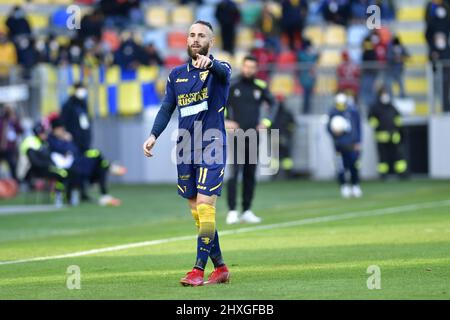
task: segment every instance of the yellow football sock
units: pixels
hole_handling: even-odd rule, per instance
[[[199,217],[197,209],[191,209],[191,213],[195,221],[195,225],[197,226],[198,229],[200,226]]]
[[[206,244],[214,240],[215,228],[215,219],[216,207],[206,204],[201,204],[197,206],[197,210],[199,219],[199,235],[202,239],[202,241]]]

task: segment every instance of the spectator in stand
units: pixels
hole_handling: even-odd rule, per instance
[[[381,16],[382,20],[390,21],[395,19],[396,11],[394,0],[372,0],[372,4],[377,6],[381,8]]]
[[[312,100],[315,86],[317,75],[316,75],[317,63],[319,59],[319,55],[317,51],[313,46],[310,40],[305,38],[303,42],[303,48],[299,51],[298,56],[298,61],[300,65],[300,76],[299,81],[303,89],[303,114],[310,114],[311,110]]]
[[[282,0],[282,13],[281,24],[283,31],[287,36],[289,40],[289,46],[292,51],[297,51],[296,38],[299,38],[301,42],[302,33],[305,26],[308,12],[308,2],[305,0]]]
[[[141,63],[144,65],[157,66],[161,66],[165,63],[164,62],[156,48],[153,43],[148,43],[144,48],[142,51]]]
[[[99,0],[99,7],[102,14],[106,17],[105,21],[105,25],[109,27],[117,27],[121,29],[126,28],[127,24],[131,24],[136,22],[140,22],[142,17],[139,6],[140,2],[139,0]]]
[[[436,79],[439,79],[439,75],[442,75],[442,79],[435,86],[441,86],[443,111],[447,112],[450,111],[450,99],[449,94],[450,88],[450,64],[443,61],[450,60],[450,48],[449,44],[450,28],[450,6],[449,1],[437,0],[432,0],[427,4],[425,17],[426,27],[425,35],[427,42],[429,53],[429,58],[433,65],[433,70],[437,76]]]
[[[342,25],[346,27],[348,24],[351,17],[351,7],[350,0],[323,0],[320,6],[320,10],[324,19],[328,22],[337,24]]]
[[[353,19],[360,23],[364,23],[364,22],[367,18],[367,9],[371,4],[372,0],[352,0],[351,7],[352,19]]]
[[[178,2],[182,5],[189,5],[191,3],[196,3],[194,4],[199,5],[203,4],[203,0],[181,0]]]
[[[55,65],[58,64],[59,60],[60,52],[60,45],[55,36],[53,33],[50,33],[47,39],[43,43],[39,41],[38,41],[37,45],[37,49],[40,55],[40,59],[43,63],[44,62],[50,63]]]
[[[215,16],[220,25],[222,42],[222,49],[230,53],[230,54],[234,54],[236,38],[236,30],[241,18],[239,9],[235,2],[231,0],[222,0],[217,6]]]
[[[438,79],[438,81],[435,85],[441,87],[439,88],[442,93],[442,104],[444,112],[450,112],[450,62],[450,48],[449,39],[444,32],[437,32],[434,36],[434,41],[429,44],[429,49],[430,53],[429,58],[433,65],[433,70],[435,73],[435,79]]]
[[[357,20],[363,24],[368,15],[367,8],[372,5],[377,5],[381,10],[381,16],[382,20],[395,20],[395,13],[396,9],[393,0],[351,0],[351,6],[352,18]]]
[[[123,68],[130,69],[135,69],[139,66],[140,62],[140,58],[142,55],[142,49],[134,40],[131,33],[127,31],[124,31],[121,36],[122,40],[121,46],[119,48],[114,54],[114,64],[116,64]]]
[[[101,64],[105,62],[105,56],[101,46],[101,43],[97,42],[96,42],[94,37],[89,37],[91,38],[86,39],[84,43],[84,47],[83,64],[85,66],[93,68],[96,67]]]
[[[337,67],[337,73],[338,91],[344,92],[356,98],[359,92],[360,80],[361,71],[359,65],[351,61],[348,51],[342,51],[342,60],[341,64]]]
[[[102,30],[104,22],[104,17],[100,9],[96,8],[92,13],[86,15],[81,19],[80,28],[77,35],[80,42],[84,42],[87,39],[92,37],[98,42],[101,38],[102,34]]]
[[[262,12],[257,22],[258,30],[263,34],[265,42],[265,46],[273,49],[277,55],[281,52],[280,34],[281,33],[280,26],[280,22],[278,18],[272,13],[269,4],[264,4]]]
[[[265,81],[269,81],[271,71],[270,66],[276,62],[276,55],[271,49],[264,46],[264,41],[261,36],[256,36],[253,48],[250,50],[250,54],[255,57],[258,63],[258,69],[256,77]]]
[[[17,53],[14,44],[10,41],[8,39],[6,34],[0,31],[0,55],[1,59],[0,70],[0,82],[7,82],[11,68],[15,67],[17,64]]]
[[[449,38],[450,34],[450,11],[449,4],[441,0],[432,0],[427,4],[426,9],[425,19],[426,25],[426,30],[425,34],[426,38],[429,48],[431,48],[433,43],[435,40],[435,35],[438,33],[443,33],[446,38]]]
[[[375,51],[375,47],[370,35],[369,35],[363,40],[362,68],[361,79],[361,83],[359,96],[361,101],[365,108],[369,108],[374,102],[375,94],[374,90],[375,88],[375,84],[378,72],[377,56]]]
[[[30,36],[26,35],[21,35],[16,37],[16,50],[19,64],[22,68],[23,76],[26,79],[30,79],[31,75],[31,69],[38,63],[39,59],[39,53],[36,48],[35,44],[35,40]]]
[[[11,177],[18,182],[16,172],[16,168],[18,157],[18,144],[19,136],[24,132],[21,126],[18,118],[13,108],[9,106],[5,105],[0,110],[0,162],[4,160],[8,163],[9,168]]]
[[[84,55],[83,49],[80,43],[76,40],[72,40],[68,45],[60,47],[58,58],[58,64],[82,64],[83,60],[83,53]]]
[[[24,9],[18,5],[14,6],[11,12],[6,21],[6,26],[8,27],[9,31],[8,35],[11,40],[14,40],[16,36],[25,35],[31,35],[31,29],[26,17]]]
[[[403,46],[398,36],[395,36],[391,43],[390,43],[388,47],[387,56],[388,66],[386,76],[386,86],[389,94],[392,96],[392,86],[395,81],[398,85],[400,90],[400,97],[403,98],[406,96],[405,93],[403,77],[404,73],[404,64],[410,55],[409,54],[405,46]]]

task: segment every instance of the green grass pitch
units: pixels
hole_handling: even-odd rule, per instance
[[[297,181],[262,183],[257,188],[254,211],[263,218],[262,228],[252,225],[227,226],[224,222],[226,209],[224,196],[219,199],[217,216],[219,232],[228,230],[220,239],[225,259],[232,271],[232,282],[227,285],[193,288],[180,286],[178,281],[191,268],[195,258],[195,227],[185,201],[176,195],[176,185],[148,186],[113,186],[113,193],[124,201],[120,208],[101,208],[92,203],[56,212],[48,212],[20,215],[0,215],[0,262],[61,255],[152,240],[189,236],[193,238],[68,258],[0,265],[0,299],[450,299],[450,200],[450,183],[445,181],[414,180],[406,182],[367,182],[362,185],[365,196],[361,199],[342,200],[333,182],[307,182]],[[72,265],[80,266],[81,273],[81,290],[70,290],[66,288],[67,268]],[[381,290],[367,289],[367,267],[377,265],[381,271]],[[0,205],[18,203],[20,199],[11,202],[1,201]],[[230,230],[241,230],[233,235]],[[209,262],[207,273],[212,269]]]

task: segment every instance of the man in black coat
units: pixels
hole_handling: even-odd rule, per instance
[[[61,118],[65,128],[72,136],[74,142],[81,152],[87,151],[91,147],[92,132],[88,112],[86,99],[87,97],[87,90],[81,83],[77,83],[74,87],[74,92],[64,104],[62,109]]]
[[[227,224],[232,224],[240,222],[258,223],[262,220],[251,211],[251,206],[254,194],[256,183],[256,176],[258,145],[258,135],[256,130],[263,129],[269,129],[277,113],[278,105],[275,99],[268,89],[267,83],[265,81],[255,78],[257,71],[257,61],[255,57],[247,55],[244,59],[241,70],[241,74],[237,81],[231,85],[227,105],[226,128],[232,130],[243,129],[232,134],[230,138],[234,140],[234,148],[233,152],[234,160],[231,166],[231,176],[227,186],[228,190],[227,201],[228,199],[229,212],[226,220]],[[243,173],[243,190],[242,209],[243,213],[240,217],[236,209],[236,198],[238,177],[241,170]],[[270,106],[270,115],[266,118],[261,117],[261,111],[264,101]]]

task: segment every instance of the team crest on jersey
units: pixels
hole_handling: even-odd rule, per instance
[[[254,90],[254,98],[257,100],[259,100],[261,96],[261,90]]]
[[[203,71],[199,73],[200,79],[203,81],[205,81],[209,73],[209,70],[205,71]]]

